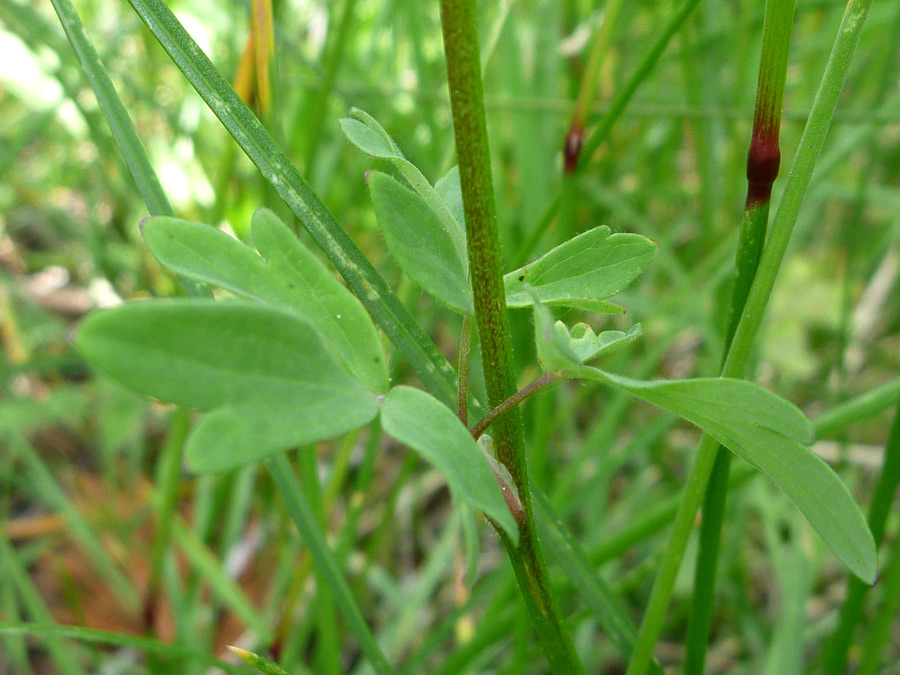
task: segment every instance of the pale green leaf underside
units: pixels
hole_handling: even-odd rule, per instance
[[[399,385],[387,394],[382,410],[382,424],[385,432],[400,442],[413,448],[440,471],[446,480],[455,498],[473,505],[498,523],[513,540],[517,540],[518,528],[495,475],[469,432],[451,410],[423,391]]]
[[[389,250],[404,272],[427,292],[463,314],[471,315],[475,312],[468,281],[467,260],[461,256],[453,240],[435,213],[417,193],[406,188],[390,176],[374,171],[369,178],[370,188],[376,216]]]
[[[211,284],[262,303],[291,311],[313,324],[334,356],[365,385],[373,391],[384,392],[387,386],[387,365],[380,339],[370,317],[362,305],[271,211],[263,208],[254,214],[252,225],[253,242],[262,255],[216,228],[172,218],[150,218],[143,225],[144,237],[150,249],[160,262],[179,274]]]
[[[375,418],[379,410],[375,397],[362,394],[350,395],[346,392],[324,387],[317,392],[313,387],[308,389],[303,401],[284,399],[261,399],[220,407],[205,415],[187,439],[185,457],[188,467],[196,473],[219,473],[260,461],[274,453],[328,438],[332,438],[363,426]]]
[[[505,275],[504,279],[508,307],[530,307],[534,301],[526,288],[530,287],[539,300],[545,303],[565,304],[569,301],[600,300],[613,296],[632,282],[650,263],[656,255],[657,245],[650,240],[637,234],[625,233],[610,234],[608,226],[601,226],[581,234],[553,249],[537,260]]]
[[[209,410],[225,406],[203,420],[188,442],[188,461],[199,471],[214,471],[261,459],[267,454],[298,444],[335,436],[367,423],[378,413],[376,397],[342,369],[326,349],[312,326],[293,314],[258,304],[191,300],[162,300],[133,303],[90,315],[78,330],[77,347],[98,371],[128,387],[163,401]]]
[[[715,378],[676,381],[646,382],[626,378],[586,366],[578,374],[615,385],[646,401],[675,413],[700,427],[724,446],[768,476],[790,497],[840,560],[855,574],[865,581],[873,583],[876,573],[876,550],[866,520],[845,485],[829,466],[806,446],[814,440],[810,421],[793,404],[753,383],[735,379]]]

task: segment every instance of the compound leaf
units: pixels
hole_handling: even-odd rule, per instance
[[[799,409],[791,403],[754,383],[736,379],[716,378],[653,382],[633,380],[585,366],[578,375],[613,384],[651,403],[675,413],[695,424],[737,455],[771,478],[794,502],[836,555],[850,570],[864,581],[873,582],[876,574],[876,555],[874,541],[865,519],[847,488],[830,467],[806,446],[813,441],[812,425]]]
[[[297,238],[275,214],[266,208],[254,213],[252,224],[252,238],[262,257],[249,247],[216,228],[173,218],[159,217],[147,219],[142,228],[148,246],[160,262],[179,274],[217,286],[250,299],[290,311],[313,324],[334,356],[363,383],[373,391],[384,392],[387,386],[387,366],[381,341],[370,317],[360,302]]]

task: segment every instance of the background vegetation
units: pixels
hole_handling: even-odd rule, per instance
[[[268,476],[253,466],[222,477],[180,477],[174,513],[165,512],[166,448],[178,447],[193,419],[93,376],[71,346],[72,327],[93,307],[181,292],[179,282],[154,260],[139,237],[138,222],[148,213],[50,3],[6,0],[0,5],[0,333],[3,345],[0,409],[0,667],[12,673],[202,672],[233,643],[274,656],[290,673],[366,671],[325,584],[317,584],[309,559]],[[638,282],[618,297],[629,314],[595,323],[596,327],[644,326],[645,336],[609,368],[650,379],[717,375],[745,188],[745,172],[761,42],[763,2],[699,3],[674,35],[584,170],[562,184],[562,149],[584,77],[595,77],[586,129],[604,117],[682,2],[594,3],[578,0],[480,3],[483,72],[505,269],[512,269],[577,233],[601,224],[658,240],[659,256]],[[818,426],[816,450],[835,467],[865,510],[871,498],[900,389],[900,217],[898,75],[900,12],[894,2],[874,4],[807,195],[756,354],[757,381],[799,405]],[[353,105],[373,114],[432,182],[455,164],[438,4],[389,0],[275,1],[275,56],[271,104],[245,55],[251,30],[251,3],[195,1],[169,4],[197,42],[267,123],[312,187],[419,318],[451,362],[458,348],[460,320],[406,279],[386,253],[363,176],[374,164],[346,141],[337,123]],[[439,475],[371,427],[316,447],[316,461],[299,457],[301,479],[382,649],[402,672],[545,672],[546,666],[498,538],[488,526],[479,529],[480,555],[472,555],[472,536]],[[669,523],[699,436],[695,428],[619,392],[563,382],[533,397],[523,406],[531,481],[541,487],[635,624],[641,619]],[[782,493],[761,477],[748,478],[734,462],[740,486],[729,493],[706,672],[812,672],[836,624],[848,575]],[[288,212],[127,4],[84,1],[77,7],[179,217],[218,225],[246,238],[253,211],[266,204],[289,220]],[[842,2],[815,0],[797,4],[784,101],[782,165],[789,168],[844,9]],[[553,555],[560,542],[544,542],[560,604],[587,672],[619,672],[624,661]],[[875,658],[875,669],[900,660],[897,591],[884,582],[869,592],[851,661]],[[664,666],[681,664],[696,546],[691,542],[656,655]],[[537,377],[530,313],[512,312],[511,327],[521,386]],[[610,33],[596,72],[585,68],[598,25]],[[403,358],[391,353],[393,382],[415,382]],[[841,418],[842,404],[868,392],[871,403]],[[885,550],[892,551],[900,521],[889,515]],[[868,641],[881,630],[888,647],[871,658]],[[484,392],[475,366],[472,390]]]

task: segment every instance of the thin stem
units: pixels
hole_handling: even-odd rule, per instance
[[[474,300],[476,324],[481,341],[484,376],[489,406],[495,407],[516,393],[502,273],[502,266],[483,97],[475,0],[441,0],[441,16],[452,110],[467,233],[467,245]],[[525,459],[523,426],[518,408],[513,408],[494,425],[494,445],[498,461],[509,471],[523,507],[524,517],[521,521],[518,546],[501,534],[537,633],[553,671],[560,673],[583,672],[570,638],[563,626],[551,591],[545,563],[539,547],[533,515]]]
[[[563,378],[559,373],[547,373],[533,381],[493,408],[476,424],[471,428],[471,433],[476,440],[499,418],[539,391]]]
[[[459,355],[457,399],[457,416],[464,426],[468,426],[468,394],[469,360],[471,344],[471,334],[472,322],[471,317],[465,315],[462,322]]]
[[[725,338],[725,351],[729,347],[739,321],[759,263],[768,224],[772,186],[777,176],[780,162],[779,142],[783,96],[796,0],[768,0],[765,9],[761,55],[752,134],[747,163],[748,188],[737,253],[729,322]],[[719,446],[702,509],[699,552],[695,568],[694,585],[686,642],[685,673],[701,675],[704,671],[706,651],[711,624],[718,557],[727,498],[731,454],[726,448]]]
[[[851,0],[847,7],[797,151],[796,157],[750,292],[722,370],[724,377],[740,377],[746,366],[791,235],[817,159],[821,151],[832,116],[872,0]],[[662,628],[677,573],[697,511],[700,506],[719,446],[710,436],[704,436],[688,479],[656,577],[634,651],[626,675],[645,675],[652,659],[654,646]]]

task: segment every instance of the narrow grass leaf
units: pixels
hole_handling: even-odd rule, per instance
[[[527,307],[533,304],[532,296],[525,287],[530,287],[539,300],[545,303],[567,304],[567,301],[599,301],[615,295],[637,278],[656,256],[657,243],[637,234],[625,233],[611,234],[608,226],[600,226],[582,234],[553,249],[537,260],[505,275],[504,279],[508,307]]]
[[[180,645],[163,642],[152,638],[77,626],[67,626],[51,623],[29,622],[0,622],[0,634],[33,636],[45,640],[51,637],[63,637],[87,643],[127,648],[168,658],[177,661],[188,661],[220,669],[225,672],[245,675],[248,671],[246,666],[233,664],[213,657],[206,652],[188,649]]]
[[[374,172],[369,179],[370,189],[377,219],[382,230],[389,250],[405,273],[427,292],[445,303],[454,310],[470,316],[475,312],[468,280],[468,266],[466,258],[460,254],[453,240],[437,216],[420,195],[406,188],[393,178],[380,172]]]
[[[806,446],[813,441],[812,425],[796,406],[753,383],[734,379],[716,378],[655,382],[645,382],[622,377],[585,366],[579,376],[590,377],[621,387],[636,396],[679,415],[698,426],[719,442],[772,479],[794,502],[836,555],[850,570],[864,581],[873,582],[876,574],[876,558],[874,541],[861,511],[844,484],[829,466]]]
[[[546,543],[549,554],[565,572],[600,625],[614,643],[624,659],[628,659],[637,636],[637,630],[629,617],[622,601],[608,585],[590,562],[584,550],[572,534],[553,511],[545,495],[538,490],[532,492],[536,522],[540,536]],[[663,672],[659,665],[654,663],[650,671],[658,675]]]
[[[348,583],[332,551],[327,542],[314,512],[308,501],[289,461],[284,453],[279,453],[268,459],[266,463],[271,475],[285,502],[292,519],[297,527],[320,575],[324,579],[344,617],[349,630],[355,637],[362,651],[378,675],[390,675],[393,671],[365,621],[361,609],[354,599]]]
[[[515,542],[518,536],[518,528],[495,475],[469,432],[451,410],[423,391],[403,386],[391,390],[385,399],[382,411],[382,425],[386,433],[417,451],[441,472],[455,497],[476,507],[500,525]]]

